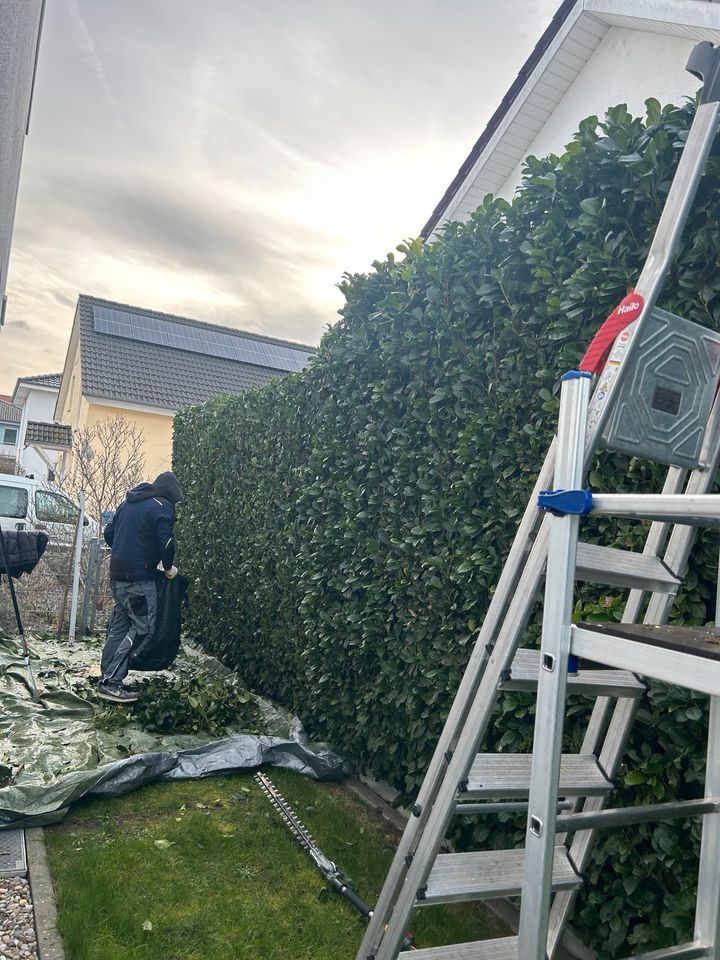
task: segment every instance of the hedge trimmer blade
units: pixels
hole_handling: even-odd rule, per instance
[[[259,771],[254,779],[288,828],[302,849],[308,853],[321,873],[332,886],[366,918],[372,917],[373,909],[351,888],[349,879],[336,865],[323,854],[312,836],[290,805],[268,777]],[[403,942],[403,950],[415,950],[415,942],[412,934],[407,932]]]
[[[324,855],[315,842],[312,836],[287,801],[277,789],[267,776],[261,773],[257,773],[254,778],[298,843],[311,857],[315,862],[319,870],[326,876],[335,875],[340,875],[340,871],[335,864]]]

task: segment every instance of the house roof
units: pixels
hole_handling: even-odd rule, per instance
[[[58,373],[36,375],[18,378],[17,384],[24,383],[50,387],[59,389],[62,381],[62,372]]]
[[[64,449],[72,447],[72,431],[70,426],[61,424],[35,421],[28,421],[26,429],[25,440],[26,445],[36,444],[43,447]]]
[[[0,400],[0,421],[7,423],[15,423],[20,424],[22,419],[22,409],[4,400]]]
[[[486,194],[499,192],[513,172],[528,154],[538,133],[550,118],[610,29],[616,27],[697,41],[709,39],[716,43],[720,40],[720,4],[699,0],[564,0],[506,94],[422,229],[420,234],[427,239],[445,220],[463,219],[479,206]]]
[[[81,294],[78,301],[76,322],[80,345],[82,389],[83,396],[169,410],[204,401],[216,395],[262,386],[276,376],[284,375],[288,370],[266,365],[261,359],[249,362],[145,340],[129,334],[119,335],[97,329],[113,329],[96,321],[97,316],[110,316],[112,311],[153,324],[153,329],[162,330],[165,321],[169,330],[177,332],[178,326],[204,331],[203,336],[221,334],[220,340],[230,337],[232,342],[247,346],[249,354],[253,344],[265,344],[272,348],[287,348],[304,363],[315,352],[315,348],[292,342],[92,297]],[[58,402],[58,409],[65,389],[64,384]],[[198,337],[194,332],[187,335]]]

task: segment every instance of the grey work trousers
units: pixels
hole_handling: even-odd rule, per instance
[[[128,673],[132,649],[136,638],[154,633],[156,620],[157,600],[155,580],[129,581],[111,580],[111,588],[115,604],[101,660],[101,683],[112,686],[120,685]]]

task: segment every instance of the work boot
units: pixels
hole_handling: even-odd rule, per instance
[[[138,693],[131,691],[120,685],[110,685],[101,682],[96,693],[99,698],[108,702],[119,704],[129,704],[137,702],[141,697]]]

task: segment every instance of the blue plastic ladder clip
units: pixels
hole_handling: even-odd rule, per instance
[[[552,514],[556,516],[577,515],[585,515],[592,511],[593,499],[591,490],[562,490],[541,491],[538,496],[538,509]]]

